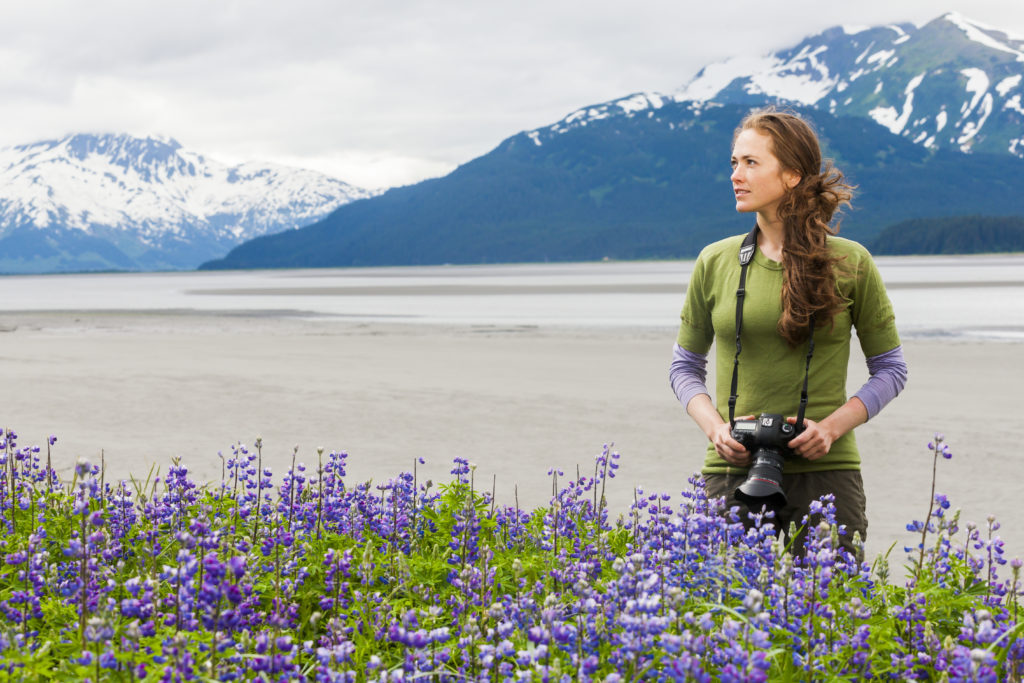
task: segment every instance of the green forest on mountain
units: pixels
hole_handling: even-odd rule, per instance
[[[968,254],[1024,251],[1024,216],[990,216],[970,215],[962,216],[906,220],[891,226],[882,232],[873,243],[872,250],[876,255],[946,254]]]

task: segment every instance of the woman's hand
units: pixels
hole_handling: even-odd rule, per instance
[[[717,411],[712,403],[709,395],[704,393],[694,396],[687,405],[687,411],[697,423],[713,445],[718,455],[731,465],[742,467],[749,466],[751,460],[750,453],[737,441],[731,437],[731,425]],[[750,419],[750,416],[736,419]]]
[[[742,444],[731,437],[731,426],[727,421],[714,427],[709,437],[720,457],[731,465],[746,467],[750,465],[751,457],[749,451],[744,448]],[[736,418],[740,419],[750,419],[748,418]]]
[[[827,454],[836,438],[824,425],[809,419],[804,418],[804,431],[789,442],[788,446],[801,457],[812,461],[820,458]],[[786,419],[791,425],[796,423],[796,417],[790,417]]]
[[[835,441],[868,419],[867,411],[862,401],[855,396],[842,406],[820,422],[804,418],[805,431],[790,441],[789,447],[802,457],[809,460],[816,460],[826,455]],[[786,420],[791,424],[795,424],[796,418],[791,416]]]

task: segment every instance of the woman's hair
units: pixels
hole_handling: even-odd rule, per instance
[[[744,130],[752,129],[769,137],[773,152],[783,169],[797,173],[800,177],[799,183],[787,192],[778,208],[778,216],[784,225],[782,311],[778,326],[779,333],[793,347],[806,339],[810,321],[831,323],[835,315],[845,308],[846,302],[837,290],[835,268],[840,259],[831,254],[827,245],[827,236],[838,233],[839,225],[831,226],[832,217],[842,205],[848,205],[854,188],[846,183],[843,175],[828,159],[823,162],[818,138],[809,124],[796,115],[767,108],[748,113],[735,132],[734,139]]]

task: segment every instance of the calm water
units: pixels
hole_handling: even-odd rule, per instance
[[[0,310],[17,311],[133,310],[188,309],[341,317],[358,320],[489,325],[548,325],[662,328],[675,326],[693,261],[667,262],[460,266],[186,273],[13,276],[0,278]],[[882,257],[877,260],[895,307],[901,333],[907,337],[936,336],[995,339],[1024,342],[1024,254],[1001,256],[924,257]]]

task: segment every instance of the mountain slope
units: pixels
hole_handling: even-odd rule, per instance
[[[468,163],[446,177],[395,190],[374,199],[341,208],[321,222],[293,233],[267,236],[236,247],[223,259],[204,264],[205,268],[329,266],[686,257],[712,239],[744,230],[750,219],[734,215],[727,163],[733,128],[751,107],[777,103],[795,109],[817,125],[827,152],[858,187],[854,208],[844,217],[843,234],[868,243],[885,226],[907,219],[972,214],[1024,215],[1024,200],[1015,182],[1024,169],[1024,121],[1021,104],[1024,42],[950,13],[919,28],[910,25],[854,30],[832,28],[785,51],[754,60],[733,60],[707,67],[675,94],[641,93],[580,109],[554,124],[509,138],[490,153]]]
[[[521,133],[443,178],[392,190],[376,198],[344,206],[319,223],[296,231],[262,237],[234,248],[223,260],[204,264],[203,268],[309,267],[568,260],[693,257],[708,241],[745,230],[752,218],[734,214],[728,157],[733,129],[748,108],[737,105],[702,106],[671,102],[641,115],[594,118],[586,125]],[[820,131],[827,150],[858,187],[858,196],[843,222],[843,235],[868,242],[886,225],[913,217],[979,213],[1024,214],[1024,196],[1015,191],[1015,178],[1024,171],[1024,161],[1012,156],[930,151],[898,137],[869,120],[804,109],[804,113]]]
[[[871,246],[872,253],[883,255],[935,254],[967,254],[1005,252],[1024,252],[1024,217],[1018,216],[1003,217],[974,215],[927,219],[913,219],[901,222],[889,227],[880,234]]]
[[[342,204],[373,194],[316,172],[265,164],[226,165],[182,148],[176,141],[115,135],[81,135],[0,149],[0,272],[47,272],[67,270],[191,268],[247,239],[315,222]]]
[[[826,110],[836,115],[868,116],[897,135],[929,148],[1011,154],[1024,158],[1024,116],[1022,72],[1024,41],[951,12],[920,27],[897,25],[860,30],[834,28],[809,38],[793,48],[752,60],[731,60],[706,67],[694,79],[671,97],[676,100],[709,101],[758,104],[768,99]]]

